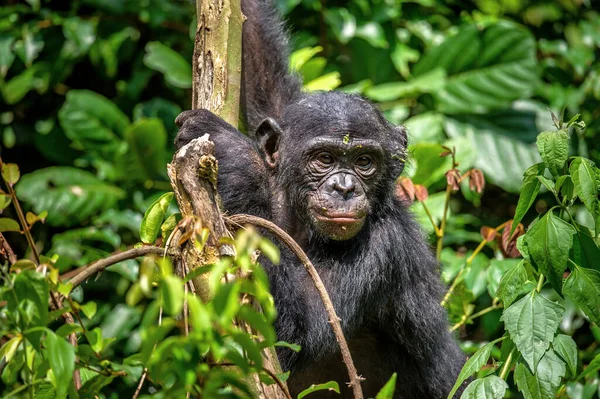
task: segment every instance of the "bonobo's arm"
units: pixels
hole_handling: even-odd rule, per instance
[[[401,369],[408,372],[402,376],[398,375],[398,385],[408,387],[419,382],[414,388],[422,391],[423,397],[434,398],[445,398],[451,389],[466,359],[453,336],[450,332],[446,312],[440,304],[443,288],[439,278],[438,265],[430,249],[421,237],[421,233],[413,220],[405,217],[402,224],[404,242],[399,247],[397,260],[399,267],[395,268],[397,286],[390,300],[381,325],[389,336],[400,345],[401,351],[406,353],[406,360],[401,360],[404,364]]]
[[[207,134],[215,144],[215,155],[218,161],[218,191],[221,197],[225,210],[230,214],[244,213],[270,219],[271,209],[271,204],[268,175],[264,162],[259,154],[256,143],[241,133],[231,125],[207,110],[199,109],[182,112],[176,119],[176,124],[180,128],[175,140],[175,147],[179,149],[194,139]]]

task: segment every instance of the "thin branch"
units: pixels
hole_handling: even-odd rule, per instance
[[[231,216],[226,219],[229,223],[237,225],[250,224],[262,228],[267,229],[288,246],[299,259],[306,269],[312,279],[327,312],[334,334],[339,345],[343,360],[347,368],[350,381],[349,385],[352,389],[356,399],[362,399],[363,395],[360,383],[362,377],[358,376],[348,345],[342,330],[339,317],[337,316],[332,302],[321,279],[314,266],[305,253],[295,241],[282,229],[270,221],[251,215],[238,214]]]
[[[36,265],[40,265],[40,257],[38,252],[33,238],[30,231],[29,225],[26,220],[25,214],[24,214],[16,195],[16,192],[10,184],[6,183],[9,193],[12,198],[12,202],[15,209],[17,213],[18,218],[23,229],[23,232],[27,240],[30,247],[36,263]]]
[[[150,254],[163,255],[166,250],[163,248],[152,246],[147,246],[145,247],[135,248],[118,253],[97,261],[87,266],[81,268],[79,273],[72,277],[68,282],[72,283],[74,289],[76,287],[93,275],[104,270],[108,267],[120,262],[131,259],[133,259]],[[179,252],[174,250],[170,250],[166,252],[170,256],[178,256]]]
[[[263,366],[262,371],[266,372],[276,383],[282,391],[286,397],[288,399],[293,399],[287,387],[274,372]]]

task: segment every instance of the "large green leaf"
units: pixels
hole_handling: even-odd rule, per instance
[[[532,124],[535,118],[534,114],[508,110],[483,116],[473,115],[458,116],[453,118],[447,117],[445,121],[445,130],[450,137],[466,137],[477,150],[477,157],[474,165],[483,171],[487,180],[510,192],[518,193],[521,185],[523,173],[533,164],[540,162],[540,157],[534,144],[522,140],[523,127],[516,127],[506,122],[512,118],[517,118],[517,120],[529,119],[528,129],[535,129],[535,124]],[[530,134],[525,132],[527,138]]]
[[[140,228],[140,237],[142,241],[147,244],[154,243],[160,232],[160,228],[164,219],[170,203],[175,193],[170,192],[162,195],[147,209],[142,220]]]
[[[599,198],[600,190],[600,182],[596,180],[597,174],[597,169],[595,170],[594,166],[589,160],[580,157],[576,157],[571,164],[569,169],[574,185],[575,191],[581,200],[594,218],[595,224],[595,235],[600,234],[600,202]]]
[[[121,170],[123,171],[123,175],[127,180],[143,182],[150,180],[157,180],[166,179],[166,155],[167,133],[161,120],[156,118],[149,119],[141,119],[129,126],[124,135],[128,145],[128,150],[120,160]]]
[[[470,383],[461,396],[461,399],[501,399],[504,397],[508,384],[502,379],[495,375],[491,375],[481,379],[477,379]]]
[[[176,87],[181,88],[191,88],[192,84],[192,68],[189,62],[178,53],[172,49],[159,42],[151,42],[146,45],[146,54],[144,58],[144,63],[150,68],[158,71],[164,74],[166,81]]]
[[[512,340],[531,370],[536,370],[541,359],[553,340],[556,331],[560,322],[564,308],[560,305],[551,301],[534,291],[504,310],[501,320],[505,322],[506,329],[509,333]]]
[[[47,220],[48,224],[58,226],[69,226],[79,223],[95,213],[113,207],[118,199],[125,197],[124,191],[114,186],[106,184],[89,172],[70,167],[50,167],[35,171],[23,176],[16,187],[19,197],[31,203],[35,212],[40,213],[45,210],[49,213]]]
[[[530,33],[514,24],[503,21],[480,30],[476,25],[462,26],[456,35],[448,38],[441,44],[428,51],[415,66],[414,74],[418,76],[440,67],[445,69],[449,78],[444,88],[435,94],[439,110],[452,113],[471,112],[479,113],[507,106],[511,101],[529,96],[533,90],[537,81],[535,41]]]
[[[532,373],[528,367],[522,363],[517,364],[515,370],[514,377],[520,392],[522,393],[525,399],[541,399],[554,398],[557,390],[566,371],[565,363],[550,349],[542,358],[537,368],[535,373]]]
[[[391,82],[373,86],[366,90],[365,95],[373,100],[381,102],[395,100],[399,98],[412,97],[424,93],[433,93],[437,92],[443,88],[446,82],[446,74],[443,69],[438,68],[405,82]]]
[[[596,270],[583,268],[576,265],[566,280],[563,287],[563,291],[564,295],[580,307],[593,322],[600,324],[600,272]]]
[[[95,151],[102,150],[113,157],[117,156],[115,152],[120,144],[120,140],[129,124],[129,119],[115,104],[105,97],[97,93],[87,90],[72,90],[67,93],[67,99],[58,113],[60,123],[67,137],[84,149]]]
[[[577,232],[574,227],[549,211],[540,219],[533,226],[526,234],[525,239],[531,258],[539,268],[540,272],[547,276],[550,283],[560,292],[562,285],[562,278],[563,274],[566,269],[569,252],[573,244],[573,235]]]

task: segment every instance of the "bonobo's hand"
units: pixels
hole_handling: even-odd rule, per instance
[[[234,127],[208,110],[201,109],[191,110],[182,112],[175,120],[176,125],[180,128],[175,139],[175,145],[177,150],[184,146],[194,139],[201,137],[206,134],[210,134],[210,138],[218,146],[223,139],[222,134],[230,136],[224,140],[238,138],[242,135]]]

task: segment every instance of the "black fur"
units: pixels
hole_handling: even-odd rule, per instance
[[[286,37],[280,20],[269,1],[244,0],[241,5],[248,20],[244,23],[243,48],[244,105],[250,138],[206,110],[185,111],[175,121],[181,128],[175,141],[178,148],[207,132],[215,143],[219,169],[218,190],[228,213],[248,213],[272,220],[293,236],[312,260],[325,284],[339,316],[359,373],[365,378],[363,389],[367,397],[373,397],[394,372],[398,373],[397,398],[446,398],[465,360],[454,338],[448,331],[447,315],[439,303],[443,292],[436,261],[411,215],[394,195],[394,180],[402,171],[406,146],[406,131],[390,124],[372,104],[358,96],[333,92],[301,93],[299,78],[288,73]],[[346,384],[348,377],[322,303],[305,270],[285,246],[281,246],[281,266],[266,265],[278,313],[276,328],[279,339],[300,344],[303,349],[298,353],[283,348],[278,353],[283,369],[292,371],[288,385],[294,395],[312,384],[334,380],[338,381],[345,397],[352,397]],[[322,183],[307,166],[312,161],[305,149],[314,139],[335,139],[339,148],[346,148],[356,141],[372,139],[383,148],[383,157],[374,156],[378,172],[368,179],[344,168],[344,174],[354,176],[366,193],[368,213],[363,226],[357,234],[342,240],[334,239],[314,225],[306,198],[313,193],[323,196]],[[328,392],[315,397],[330,397]]]

